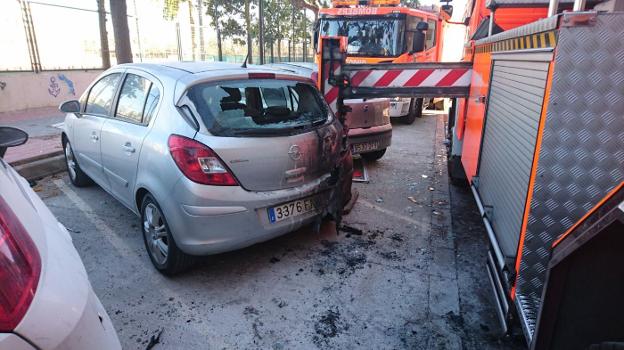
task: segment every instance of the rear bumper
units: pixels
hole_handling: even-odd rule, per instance
[[[396,101],[392,100],[390,103],[389,110],[389,115],[391,118],[396,117],[401,117],[407,115],[409,112],[410,103],[410,99],[408,98],[406,99],[401,99],[400,101]]]
[[[209,255],[239,249],[277,237],[324,218],[333,204],[342,208],[342,203],[336,205],[334,197],[339,188],[339,184],[329,184],[330,175],[327,175],[305,185],[288,189],[272,191],[249,191],[237,186],[210,186],[200,185],[183,178],[177,184],[168,200],[158,200],[179,248],[188,254],[195,255]],[[292,201],[313,197],[317,210],[272,223],[269,217],[268,208]],[[352,171],[351,166],[345,166],[345,179],[349,181]],[[350,189],[350,183],[343,183]]]
[[[348,138],[353,154],[357,154],[354,145],[367,144],[375,145],[375,147],[362,153],[372,152],[385,149],[391,145],[392,133],[392,125],[389,123],[384,125],[367,128],[358,128],[349,130]]]

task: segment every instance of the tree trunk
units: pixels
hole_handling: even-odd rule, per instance
[[[281,39],[277,41],[277,48],[278,62],[280,62],[282,61],[281,48]]]
[[[307,24],[306,9],[304,8],[302,12],[303,12],[303,19],[302,17],[304,27],[303,38],[302,36],[303,42],[303,50],[302,54],[303,62],[307,62],[307,41],[308,35]]]
[[[253,63],[253,45],[251,31],[251,22],[250,5],[250,1],[252,0],[245,0],[244,9],[245,24],[245,28],[247,36],[247,49],[248,63],[251,64]]]
[[[288,39],[288,61],[292,61],[291,54],[291,39]]]
[[[101,49],[102,68],[106,69],[110,68],[110,56],[108,39],[108,35],[106,27],[106,16],[104,0],[97,0],[98,11],[99,29]]]
[[[110,0],[111,17],[113,26],[115,42],[115,52],[117,64],[126,63],[132,63],[133,59],[129,34],[126,0]]]
[[[196,30],[195,26],[193,13],[192,9],[193,5],[189,0],[188,5],[188,11],[189,21],[191,32],[191,38],[192,60],[195,61],[196,59]]]
[[[259,0],[258,12],[259,22],[258,20],[259,36],[259,42],[260,64],[264,64],[264,0]]]
[[[204,44],[203,25],[203,18],[204,12],[203,14],[202,4],[204,0],[197,0],[198,13],[199,39],[200,60],[205,60],[205,49]]]
[[[274,63],[274,42],[275,41],[271,40],[270,45],[270,62],[273,63]]]
[[[218,18],[217,4],[215,3],[214,13],[213,20],[215,21],[216,35],[217,39],[218,55],[218,60],[221,61],[223,60],[222,46],[222,42],[220,26]]]

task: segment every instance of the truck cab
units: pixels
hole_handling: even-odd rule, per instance
[[[437,62],[441,58],[443,21],[449,19],[452,8],[446,5],[446,12],[434,6],[415,9],[399,5],[401,0],[370,0],[366,1],[350,0],[334,0],[330,9],[320,9],[315,31],[316,43],[320,36],[344,36],[348,38],[346,64],[404,63],[411,62]],[[390,117],[397,118],[407,124],[413,123],[416,118],[422,116],[422,109],[427,107],[429,100],[396,97],[390,100]]]

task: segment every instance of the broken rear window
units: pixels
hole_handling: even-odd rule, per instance
[[[328,107],[316,89],[310,84],[294,81],[272,80],[259,80],[233,81],[217,83],[205,83],[196,85],[190,88],[187,94],[188,98],[194,105],[211,134],[219,136],[252,136],[290,134],[306,131],[327,122],[330,114]]]

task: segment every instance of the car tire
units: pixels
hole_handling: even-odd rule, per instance
[[[163,274],[171,276],[179,273],[189,268],[195,262],[196,258],[183,252],[179,249],[171,232],[165,217],[159,205],[151,194],[147,193],[143,199],[141,207],[141,228],[146,250],[154,267]]]
[[[382,149],[377,151],[365,153],[360,154],[362,158],[363,158],[368,161],[376,161],[382,158],[384,155],[386,151],[386,149]]]
[[[69,177],[72,184],[77,187],[85,187],[91,185],[93,182],[91,178],[83,172],[78,163],[70,143],[67,139],[63,144],[66,165]]]
[[[405,124],[410,125],[414,122],[416,118],[420,118],[422,117],[423,107],[422,109],[423,103],[423,99],[421,98],[416,98],[411,100],[410,104],[409,113],[406,115],[401,117],[401,121]]]

